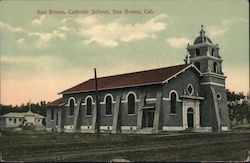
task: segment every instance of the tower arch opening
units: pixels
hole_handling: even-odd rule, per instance
[[[200,49],[196,49],[196,56],[200,56]]]
[[[216,73],[218,72],[218,67],[217,62],[214,62],[213,65],[213,72]]]

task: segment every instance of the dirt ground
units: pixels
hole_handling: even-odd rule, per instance
[[[250,134],[249,130],[238,130],[233,132],[223,133],[171,133],[152,135],[114,134],[102,134],[98,139],[95,134],[59,133],[17,133],[3,132],[1,138],[1,147],[2,159],[6,161],[109,161],[113,160],[148,161],[241,161],[246,160],[248,151],[250,151]]]

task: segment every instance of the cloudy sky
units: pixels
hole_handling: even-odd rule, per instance
[[[29,1],[0,1],[0,43],[1,65],[1,104],[16,104],[27,103],[30,99],[33,103],[42,100],[51,101],[61,97],[57,93],[93,77],[93,70],[96,66],[98,76],[104,76],[169,66],[183,63],[186,52],[187,43],[191,44],[198,35],[202,24],[207,36],[211,38],[214,43],[219,43],[220,53],[223,59],[223,70],[226,76],[226,87],[232,91],[248,93],[249,87],[249,78],[248,74],[249,62],[249,31],[248,2],[244,0],[189,0],[169,1],[157,0],[153,2],[148,0],[136,1],[118,0],[90,1],[45,1],[41,2],[37,0]],[[89,10],[89,14],[68,14],[68,10]],[[142,14],[125,14],[124,9],[135,10],[140,10]],[[110,14],[93,14],[91,10],[109,10]],[[65,14],[48,14],[49,8],[55,11],[65,11]],[[113,14],[113,9],[122,10],[123,14]],[[38,14],[37,10],[46,10],[47,14]],[[145,14],[144,9],[152,10],[153,13]]]

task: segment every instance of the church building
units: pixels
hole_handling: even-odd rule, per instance
[[[230,131],[230,123],[228,111],[225,83],[226,77],[222,70],[222,59],[219,53],[219,45],[215,44],[206,36],[202,26],[199,36],[195,39],[193,44],[187,46],[187,53],[184,64],[161,68],[111,76],[90,79],[59,93],[63,97],[47,104],[46,129],[49,131],[66,132],[96,133],[100,128],[100,132],[117,133],[157,133],[165,131],[213,132]],[[98,94],[95,93],[96,88],[95,81],[97,81]]]

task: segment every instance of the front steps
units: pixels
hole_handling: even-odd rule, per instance
[[[186,132],[196,132],[200,133],[205,132],[212,132],[212,130],[204,128],[187,128],[183,131]]]
[[[137,134],[152,134],[152,132],[153,128],[143,128],[135,132]]]

